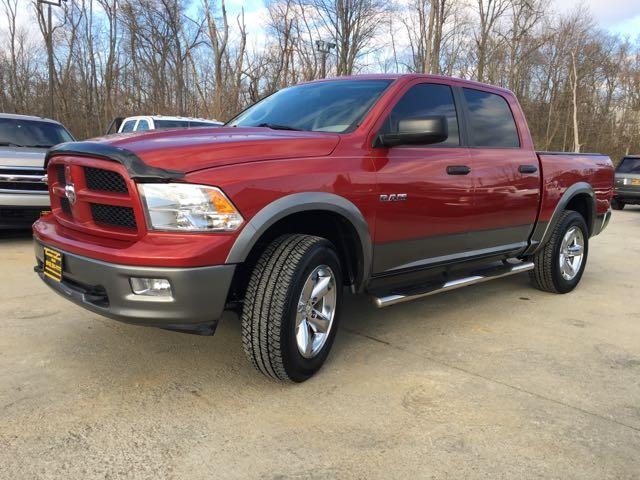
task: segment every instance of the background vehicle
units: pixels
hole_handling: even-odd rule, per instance
[[[626,204],[640,205],[640,156],[628,156],[623,159],[616,169],[615,176],[615,190],[614,197],[612,201],[612,208],[616,210],[622,210]]]
[[[48,209],[49,205],[48,187],[44,167],[44,160],[47,149],[57,144],[74,140],[71,134],[58,122],[42,118],[2,113],[0,117],[0,228],[17,228],[29,226],[37,219],[43,209]]]
[[[179,117],[157,116],[137,116],[124,118],[119,117],[114,120],[106,133],[123,133],[141,131],[180,128],[211,127],[222,126],[223,123],[216,120],[210,120],[195,118]]]
[[[430,75],[346,77],[309,83],[281,90],[245,111],[225,127],[197,132],[174,131],[69,144],[50,150],[48,168],[52,198],[52,214],[42,217],[34,226],[38,274],[52,289],[87,309],[126,322],[211,335],[224,308],[241,310],[243,344],[248,358],[264,374],[281,380],[304,381],[319,369],[329,353],[339,322],[344,285],[354,292],[366,292],[381,307],[528,270],[535,286],[548,292],[567,293],[578,285],[586,264],[590,237],[603,231],[609,218],[613,184],[613,165],[605,155],[535,152],[523,113],[512,92],[478,83]]]

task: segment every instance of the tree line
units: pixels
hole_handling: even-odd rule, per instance
[[[598,151],[609,154],[615,160],[628,153],[640,153],[640,39],[623,38],[602,30],[586,10],[578,10],[560,17],[545,0],[269,0],[261,31],[248,27],[247,11],[229,8],[223,0],[69,0],[52,9],[36,0],[0,0],[3,29],[0,39],[0,107],[1,111],[53,117],[64,123],[79,139],[103,134],[113,117],[137,114],[160,114],[229,119],[248,105],[281,88],[316,78],[374,72],[419,72],[461,77],[509,88],[517,94],[528,118],[530,128],[538,150]],[[30,22],[19,22],[27,14]]]

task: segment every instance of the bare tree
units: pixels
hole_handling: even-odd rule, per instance
[[[379,29],[381,20],[388,8],[387,3],[383,0],[303,0],[308,5],[316,9],[323,25],[323,29],[337,45],[336,75],[350,75],[354,73],[356,62],[366,51]]]
[[[497,48],[496,42],[492,42],[497,36],[494,31],[499,21],[510,6],[509,0],[477,0],[477,11],[479,23],[475,33],[475,41],[477,52],[477,78],[480,82],[485,80],[485,71],[488,59],[491,54],[493,49]]]

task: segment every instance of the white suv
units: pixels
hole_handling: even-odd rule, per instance
[[[204,127],[217,127],[224,124],[216,120],[209,120],[196,118],[157,116],[136,116],[125,118],[118,129],[118,133],[123,133],[161,129],[185,128]]]

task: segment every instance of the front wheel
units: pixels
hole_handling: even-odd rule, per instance
[[[529,272],[533,284],[538,289],[554,293],[568,293],[576,287],[582,276],[586,265],[588,252],[588,231],[586,223],[582,215],[574,211],[564,211],[555,226],[548,242],[534,256],[534,269]]]
[[[262,254],[251,275],[246,294],[242,314],[242,335],[244,351],[254,366],[265,375],[280,380],[299,382],[305,381],[321,368],[329,353],[336,333],[342,301],[342,270],[338,256],[331,242],[323,238],[307,235],[296,234],[282,236],[270,244]]]

